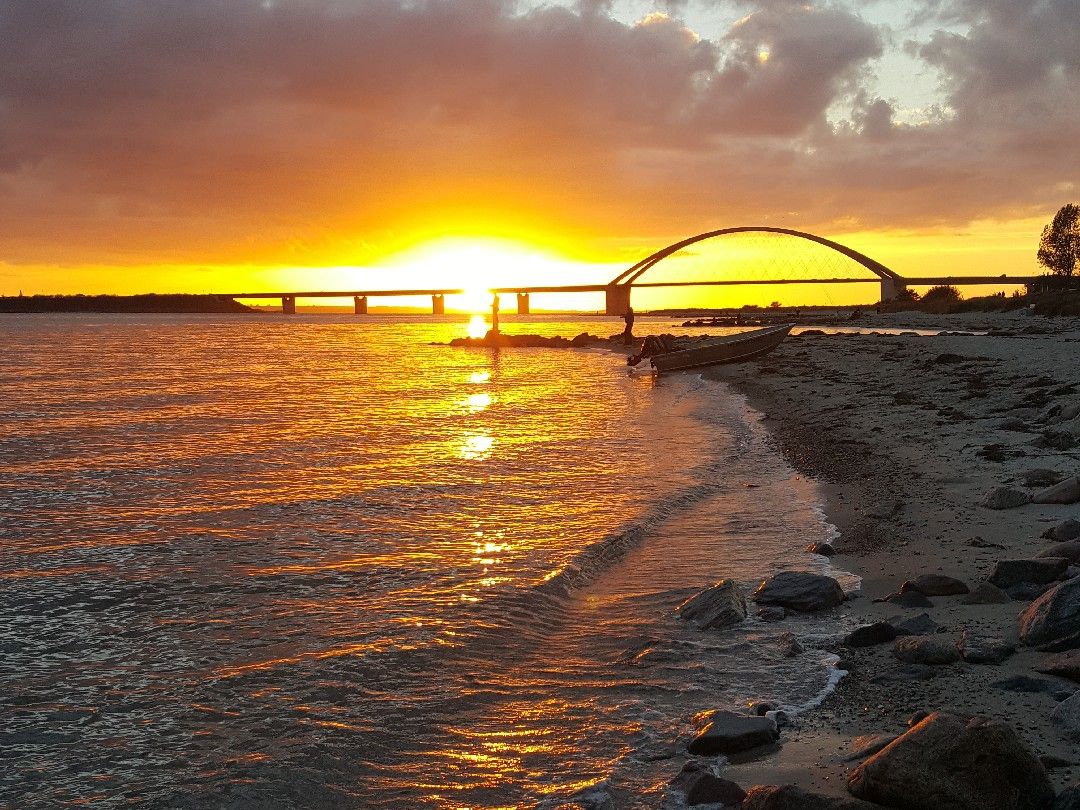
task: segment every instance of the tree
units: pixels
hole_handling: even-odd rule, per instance
[[[955,287],[947,285],[939,285],[931,288],[922,296],[920,303],[921,308],[928,312],[941,314],[950,312],[962,299],[960,291]]]
[[[1044,227],[1037,256],[1039,263],[1055,274],[1061,276],[1072,276],[1080,259],[1080,206],[1070,203],[1060,208],[1049,225]]]

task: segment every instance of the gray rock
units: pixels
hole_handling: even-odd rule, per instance
[[[920,592],[915,590],[910,590],[906,592],[893,594],[884,599],[885,602],[903,607],[912,608],[917,608],[934,607],[930,599]]]
[[[774,711],[779,708],[777,703],[770,701],[759,701],[749,705],[749,710],[752,715],[762,717],[766,716],[769,712]]]
[[[919,710],[908,717],[906,725],[909,729],[921,723],[925,719],[930,716],[931,712],[924,710]]]
[[[1008,595],[996,586],[986,582],[976,585],[971,592],[960,599],[961,603],[969,605],[988,604],[1002,604],[1011,601]]]
[[[804,651],[796,636],[791,632],[783,632],[777,638],[777,643],[780,651],[783,656],[788,658],[795,657],[803,653]]]
[[[1080,692],[1076,692],[1061,702],[1051,713],[1051,719],[1053,723],[1061,728],[1068,737],[1080,743]]]
[[[860,736],[851,741],[852,752],[844,758],[844,761],[860,761],[878,752],[898,738],[897,734],[873,734]]]
[[[960,646],[963,659],[969,663],[978,664],[999,664],[1015,652],[1015,645],[1000,637],[985,635],[966,629],[962,634]]]
[[[1007,691],[1030,694],[1048,694],[1059,700],[1063,699],[1072,694],[1072,690],[1062,689],[1061,685],[1048,679],[1022,675],[1016,675],[991,684],[996,688]]]
[[[1080,564],[1080,541],[1075,541],[1059,542],[1055,543],[1039,552],[1036,556],[1038,558],[1048,558],[1059,557],[1067,559],[1071,565],[1075,565]]]
[[[770,711],[765,714],[766,718],[771,719],[776,723],[778,728],[782,728],[791,725],[791,717],[787,712],[781,709],[776,709]]]
[[[1064,474],[1054,470],[1043,468],[1036,468],[1025,471],[1020,477],[1021,481],[1025,486],[1032,487],[1045,487],[1053,485],[1059,482],[1065,477]]]
[[[1050,558],[1012,559],[998,561],[992,574],[989,578],[990,583],[1004,589],[1022,583],[1030,583],[1045,584],[1056,581],[1064,574],[1068,567],[1069,561],[1063,557]]]
[[[1033,668],[1037,672],[1054,675],[1080,683],[1080,650],[1073,650],[1065,652],[1047,655],[1042,658]]]
[[[1080,520],[1069,518],[1044,532],[1042,536],[1045,538],[1060,542],[1064,542],[1080,538]]]
[[[1080,576],[1066,581],[1052,588],[1035,600],[1019,617],[1019,637],[1021,643],[1030,646],[1038,646],[1066,644],[1062,649],[1080,648]]]
[[[787,613],[784,607],[773,605],[758,606],[757,615],[762,621],[777,621],[782,620],[786,617]]]
[[[936,711],[881,751],[858,766],[848,777],[848,788],[855,796],[886,806],[916,810],[1044,810],[1054,801],[1054,790],[1043,765],[1012,728],[996,720],[979,717],[967,718]]]
[[[677,609],[681,618],[702,629],[721,629],[740,623],[746,618],[747,612],[746,601],[737,584],[730,580],[724,579],[683,602]]]
[[[910,664],[937,665],[953,663],[961,659],[961,652],[954,639],[937,635],[933,636],[904,636],[897,639],[894,643],[894,655],[900,660]]]
[[[1053,805],[1052,810],[1080,810],[1080,783],[1071,786],[1059,793]]]
[[[1032,502],[1042,504],[1071,504],[1080,502],[1080,477],[1073,476],[1058,483],[1037,492],[1032,496]]]
[[[856,648],[864,647],[891,642],[898,636],[897,628],[887,622],[878,622],[857,628],[847,635],[843,642],[845,646]]]
[[[946,596],[967,594],[970,589],[963,581],[949,576],[938,574],[923,574],[905,582],[901,587],[900,592],[903,593],[907,590],[914,589],[927,596]]]
[[[881,810],[865,802],[841,797],[829,797],[807,791],[794,785],[777,786],[773,785],[756,785],[750,788],[741,806],[741,810]]]
[[[806,550],[810,553],[818,554],[826,557],[834,555],[836,553],[834,548],[829,542],[816,542],[807,546]]]
[[[776,723],[769,718],[741,715],[728,711],[717,711],[709,715],[707,724],[688,745],[689,753],[697,755],[733,754],[774,742],[779,736]]]
[[[935,634],[940,626],[925,612],[916,616],[900,617],[892,617],[887,620],[896,628],[899,635],[913,635],[918,636]]]
[[[1025,421],[1015,417],[1009,417],[998,423],[997,428],[999,430],[1014,432],[1032,432]]]
[[[1063,422],[1072,420],[1079,416],[1080,416],[1080,403],[1072,403],[1062,407],[1061,411],[1058,415],[1058,420]]]
[[[681,771],[671,783],[671,787],[685,794],[687,806],[694,806],[702,804],[720,804],[726,806],[738,806],[746,795],[745,791],[736,783],[716,776],[703,762],[692,760],[686,763]]]
[[[778,573],[760,585],[753,597],[755,601],[761,604],[774,604],[802,612],[811,612],[838,606],[844,599],[843,590],[834,578],[806,572],[784,571]]]
[[[980,504],[986,508],[997,510],[1010,509],[1028,504],[1032,498],[1026,492],[1008,487],[998,487],[987,494]]]
[[[1070,431],[1066,429],[1049,429],[1044,431],[1034,440],[1033,444],[1039,447],[1064,451],[1071,449],[1076,443],[1076,439]]]
[[[1019,583],[1005,589],[1007,594],[1011,600],[1018,601],[1031,601],[1036,599],[1053,587],[1052,583],[1041,584],[1039,583]]]

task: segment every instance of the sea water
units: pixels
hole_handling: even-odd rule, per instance
[[[812,703],[830,683],[829,657],[813,644],[836,628],[806,617],[704,633],[677,620],[676,605],[721,577],[737,580],[747,590],[780,568],[823,570],[825,559],[804,553],[805,544],[830,537],[814,485],[788,468],[741,397],[696,375],[629,376],[622,355],[604,348],[489,350],[437,346],[465,332],[461,317],[49,315],[0,318],[0,791],[0,804],[16,807],[235,807],[476,808],[554,806],[583,792],[609,791],[629,806],[656,806],[681,765],[694,713],[768,697],[790,707]],[[506,331],[568,335],[618,331],[611,319],[535,317],[504,321]],[[789,660],[776,638],[794,631],[807,651]],[[671,331],[671,322],[638,318],[638,331]]]

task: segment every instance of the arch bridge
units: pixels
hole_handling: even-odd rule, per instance
[[[903,277],[867,255],[827,238],[792,229],[768,226],[740,226],[709,231],[680,240],[651,254],[618,275],[606,284],[537,286],[529,285],[490,289],[494,295],[515,294],[518,314],[529,314],[529,293],[605,292],[605,314],[622,316],[629,307],[632,288],[759,285],[876,283],[880,285],[880,301],[891,300],[911,286],[1025,284],[1036,280],[1039,276],[979,276]],[[869,272],[865,275],[821,277],[726,278],[711,280],[658,281],[639,280],[646,272],[691,246],[705,241],[736,234],[761,234],[791,237],[820,245],[854,262]],[[353,298],[355,314],[367,314],[369,297],[390,297],[431,296],[433,315],[445,312],[445,296],[462,294],[464,289],[384,290],[350,290],[230,293],[220,297],[248,299],[281,299],[283,313],[295,314],[297,298]]]

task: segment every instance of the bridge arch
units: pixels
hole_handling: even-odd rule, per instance
[[[709,231],[683,239],[657,251],[621,273],[608,283],[607,294],[607,314],[622,314],[629,305],[630,288],[637,279],[661,261],[696,243],[730,234],[743,233],[769,233],[790,236],[822,245],[852,260],[881,278],[881,300],[891,299],[905,286],[903,278],[879,262],[860,252],[832,240],[814,234],[787,228],[764,226],[740,226]]]

